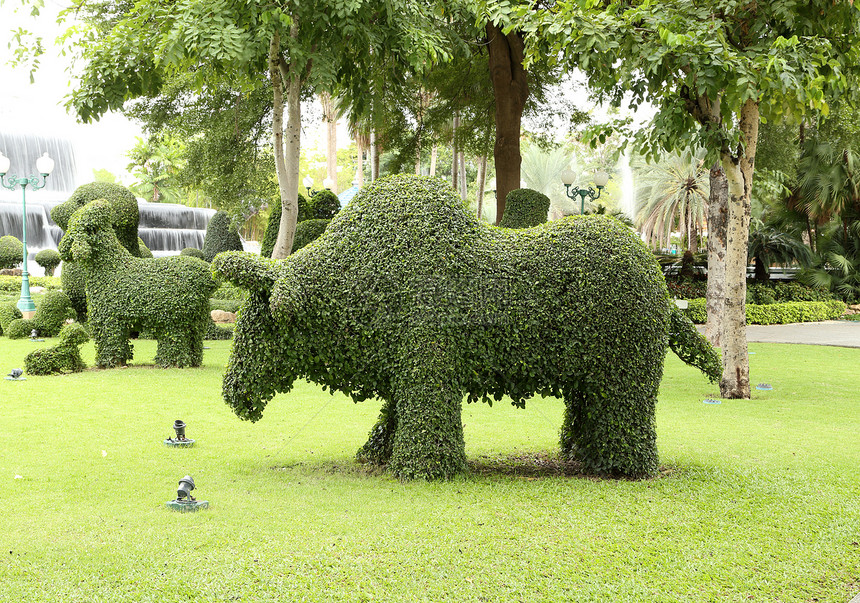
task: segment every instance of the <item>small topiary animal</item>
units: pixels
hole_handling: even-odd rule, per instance
[[[202,360],[203,339],[209,319],[208,298],[216,286],[207,264],[197,258],[178,256],[148,259],[134,257],[120,243],[112,227],[112,207],[107,201],[97,199],[75,212],[69,222],[69,227],[58,246],[63,261],[74,261],[79,265],[85,278],[89,310],[89,321],[96,346],[96,362],[99,367],[113,367],[126,364],[134,356],[129,340],[131,331],[152,333],[158,341],[156,361],[160,366],[199,366]]]
[[[541,192],[525,188],[527,189],[516,189],[509,192],[506,198],[505,210],[499,226],[502,227],[519,229],[524,228],[530,228],[547,222],[550,205],[550,199]]]
[[[15,339],[30,336],[34,329],[39,337],[55,337],[67,320],[76,318],[76,313],[69,298],[63,292],[56,290],[47,290],[40,302],[32,319],[20,319],[18,324],[9,329],[8,337]]]
[[[238,231],[232,222],[231,218],[225,212],[219,211],[209,221],[204,241],[203,252],[205,261],[210,263],[217,253],[225,251],[237,250],[241,251],[243,247]]]
[[[0,237],[0,269],[10,269],[22,263],[23,259],[23,245],[21,241],[15,237],[10,235]]]
[[[250,290],[234,330],[234,344],[222,387],[225,400],[241,418],[257,421],[276,392],[288,392],[299,377],[362,400],[376,397],[383,401],[380,417],[358,457],[383,465],[400,478],[449,478],[466,468],[461,406],[465,394],[469,401],[509,398],[521,408],[536,393],[563,398],[566,409],[561,431],[561,450],[589,473],[636,477],[653,474],[658,466],[654,412],[665,355],[670,346],[716,381],[720,376],[718,355],[670,300],[661,269],[640,239],[617,221],[603,217],[572,217],[521,231],[487,226],[468,213],[448,183],[433,177],[399,176],[375,181],[341,211],[315,243],[280,261],[234,252],[218,255],[212,271]]]
[[[79,372],[85,369],[86,365],[80,355],[79,347],[91,339],[85,328],[80,323],[72,323],[64,326],[59,333],[59,342],[56,346],[32,351],[25,358],[25,368],[27,373],[33,375],[43,375]]]
[[[61,262],[61,259],[58,252],[53,249],[43,249],[36,254],[34,259],[38,265],[42,267],[45,271],[46,276],[53,276],[55,270]]]
[[[64,231],[68,230],[69,220],[75,211],[89,202],[98,199],[105,199],[111,206],[113,211],[111,224],[121,244],[135,257],[141,257],[138,233],[139,213],[136,198],[130,190],[118,184],[102,182],[94,182],[78,187],[69,199],[51,210],[51,218]],[[81,321],[86,321],[87,306],[83,275],[79,268],[68,261],[63,267],[61,278],[63,290],[69,297]]]

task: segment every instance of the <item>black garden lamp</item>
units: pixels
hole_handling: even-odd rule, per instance
[[[190,494],[196,487],[193,479],[189,474],[180,479],[177,490],[177,498],[165,504],[173,510],[184,512],[189,511],[195,511],[199,509],[203,509],[208,507],[208,501],[198,501]]]
[[[599,198],[603,188],[607,185],[609,178],[609,174],[604,171],[599,171],[594,174],[594,182],[597,189],[596,192],[592,187],[582,188],[572,185],[576,179],[576,175],[572,170],[568,168],[561,173],[561,181],[565,184],[566,194],[572,201],[578,195],[581,200],[581,204],[580,215],[584,214],[584,205],[586,197],[593,201]]]
[[[176,433],[176,440],[184,440],[186,439],[185,435],[185,431],[186,425],[182,420],[177,419],[174,423],[173,428]]]
[[[180,419],[176,419],[173,425],[173,428],[176,434],[176,438],[168,438],[163,441],[165,445],[173,447],[190,447],[194,444],[195,440],[186,437],[186,423]]]

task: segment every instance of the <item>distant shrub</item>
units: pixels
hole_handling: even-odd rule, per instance
[[[204,241],[203,253],[205,262],[211,262],[214,257],[220,252],[235,250],[242,251],[243,248],[239,234],[229,215],[223,211],[219,211],[210,219],[207,229]]]
[[[13,320],[22,318],[22,313],[17,307],[15,302],[11,301],[10,302],[0,303],[0,334],[6,333],[9,325]]]
[[[336,194],[330,190],[324,189],[314,194],[308,203],[310,207],[310,215],[306,219],[331,219],[337,214],[340,209],[340,202]]]
[[[501,227],[518,229],[525,228],[530,228],[547,222],[550,203],[549,198],[541,192],[530,189],[516,189],[509,192],[505,201],[505,210],[499,225]]]
[[[19,318],[11,321],[4,330],[6,336],[10,339],[21,339],[31,336],[32,327],[32,321]]]
[[[706,296],[707,286],[707,282],[703,280],[695,280],[672,278],[666,278],[668,291],[673,298],[689,300]]]
[[[23,245],[21,241],[15,237],[10,235],[0,237],[0,269],[10,269],[15,267],[22,263],[23,259]]]
[[[331,220],[329,219],[312,219],[301,222],[297,224],[295,236],[292,249],[292,253],[294,253],[322,235]]]
[[[223,283],[210,295],[210,299],[225,300],[238,300],[240,301],[246,299],[248,294],[246,290],[228,283]]]
[[[58,252],[53,249],[43,249],[35,255],[35,262],[44,269],[47,276],[53,276],[54,271],[61,262],[61,259]]]
[[[186,256],[195,257],[199,259],[204,260],[204,252],[200,249],[187,247],[181,250],[180,255]]]
[[[233,335],[234,324],[218,324],[211,320],[211,317],[204,339],[207,340],[224,340],[231,339]]]
[[[27,373],[33,375],[45,375],[63,373],[79,372],[85,369],[86,365],[80,355],[79,346],[87,342],[90,338],[85,328],[80,323],[72,323],[64,326],[60,332],[58,345],[51,347],[32,351],[25,358],[25,368]]]
[[[240,300],[222,300],[209,298],[209,306],[210,312],[213,310],[221,310],[227,312],[237,312],[243,302]]]

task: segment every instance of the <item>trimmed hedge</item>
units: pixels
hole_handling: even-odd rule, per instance
[[[295,236],[291,253],[294,253],[307,245],[321,236],[331,221],[330,219],[310,219],[297,224]]]
[[[4,332],[9,339],[23,339],[29,337],[33,328],[31,320],[27,320],[22,318],[18,318],[11,321],[4,330]]]
[[[51,277],[61,262],[61,259],[58,252],[53,249],[42,249],[35,256],[36,263],[44,269],[47,276]]]
[[[617,220],[599,216],[573,217],[521,231],[484,225],[466,211],[448,183],[430,177],[400,176],[376,180],[343,209],[314,244],[280,262],[236,252],[218,255],[212,271],[251,291],[235,327],[233,349],[223,383],[224,398],[240,418],[257,421],[275,392],[289,392],[295,379],[303,378],[351,396],[355,401],[382,398],[382,412],[359,457],[382,464],[400,478],[449,478],[466,468],[460,405],[466,393],[470,402],[500,400],[506,395],[520,408],[536,393],[564,397],[566,408],[561,441],[563,454],[578,459],[588,473],[644,477],[658,468],[653,414],[674,311],[659,267],[644,244]],[[717,353],[692,332],[672,337],[685,356],[708,369]],[[691,331],[690,322],[676,321],[677,329]]]
[[[746,304],[746,324],[758,324],[762,325],[785,324],[804,322],[814,322],[837,319],[843,314],[847,306],[842,302],[835,299],[822,302],[817,301],[809,302],[792,302],[765,304]],[[684,314],[694,323],[703,324],[707,322],[706,302],[704,298],[690,300]]]
[[[228,283],[221,283],[215,291],[210,295],[210,299],[223,300],[236,300],[241,301],[247,298],[248,294],[246,290],[240,287],[235,286]]]
[[[232,324],[218,324],[211,320],[211,317],[204,339],[207,340],[226,340],[231,339],[233,335],[234,325]]]
[[[60,332],[58,345],[51,347],[32,351],[25,358],[25,369],[28,374],[35,375],[46,375],[79,372],[85,369],[86,365],[80,355],[79,346],[89,341],[90,337],[85,328],[80,323],[72,323],[64,326]]]
[[[23,263],[23,243],[15,237],[10,235],[0,237],[0,269],[11,269]]]
[[[120,243],[110,226],[112,209],[108,202],[97,199],[74,213],[58,250],[65,261],[73,260],[81,269],[86,280],[89,309],[89,322],[96,347],[96,361],[99,367],[112,367],[126,364],[134,355],[129,336],[132,331],[153,333],[158,342],[156,363],[165,367],[199,366],[202,360],[202,341],[209,321],[208,296],[216,287],[207,264],[196,258],[181,256],[148,259],[134,257]]]
[[[19,294],[21,289],[22,277],[20,276],[0,275],[0,292],[5,292],[11,294]],[[61,278],[56,277],[41,277],[29,276],[29,282],[31,287],[39,286],[51,290],[62,290]]]
[[[550,205],[550,198],[536,190],[527,189],[516,189],[509,192],[505,201],[505,210],[499,225],[501,227],[517,229],[530,228],[547,222]]]
[[[152,252],[145,244],[142,239],[138,238],[139,257],[144,258],[152,258],[155,256]]]
[[[205,260],[204,252],[200,249],[187,247],[181,250],[180,255],[194,257],[203,260]]]
[[[239,300],[226,300],[210,298],[209,301],[209,306],[210,312],[213,310],[219,310],[236,313],[243,302]]]
[[[240,252],[243,248],[238,231],[229,215],[222,211],[218,211],[209,221],[204,241],[203,252],[203,260],[207,262],[211,262],[215,255],[224,251],[239,250]]]

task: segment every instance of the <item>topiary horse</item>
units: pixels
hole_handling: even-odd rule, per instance
[[[634,234],[615,220],[601,217],[573,217],[524,230],[490,227],[468,214],[448,184],[433,178],[404,176],[376,181],[335,217],[321,238],[281,262],[240,253],[219,254],[213,270],[250,291],[235,328],[233,352],[222,384],[225,400],[241,418],[257,421],[275,392],[288,392],[299,377],[362,400],[375,397],[383,399],[382,413],[359,457],[386,465],[397,477],[449,478],[466,467],[460,405],[465,394],[470,401],[508,396],[520,408],[536,393],[564,397],[566,410],[560,438],[563,454],[577,458],[587,472],[638,477],[652,474],[657,468],[654,414],[665,354],[669,345],[716,380],[721,372],[718,355],[670,301],[663,276],[652,254]]]
[[[209,320],[208,297],[216,287],[206,263],[196,258],[181,256],[148,259],[134,257],[120,243],[111,225],[113,217],[110,202],[99,200],[87,204],[72,215],[68,229],[58,246],[63,260],[77,262],[85,278],[89,320],[96,347],[96,364],[101,367],[112,367],[126,364],[134,354],[128,339],[132,330],[152,333],[158,341],[156,361],[161,366],[200,366],[202,359],[203,339]]]

